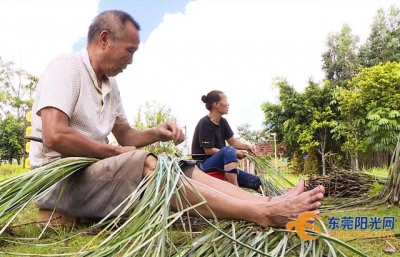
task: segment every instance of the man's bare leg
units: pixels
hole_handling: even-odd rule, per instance
[[[196,167],[193,170],[185,172],[186,176],[200,182],[213,188],[224,193],[239,199],[257,201],[263,201],[267,202],[272,201],[278,201],[283,200],[290,197],[296,196],[305,191],[304,180],[301,180],[297,186],[283,195],[275,197],[265,197],[251,193],[224,181],[215,178],[206,174],[202,171]]]
[[[218,190],[204,183],[185,177],[184,181],[186,197],[193,206],[201,201],[195,194],[191,193],[191,190],[195,190],[201,194],[207,202],[207,204],[217,218],[222,219],[244,220],[255,223],[264,227],[270,226],[275,227],[285,227],[287,222],[294,220],[301,214],[306,211],[311,211],[318,214],[324,194],[324,186],[317,187],[312,190],[298,194],[280,201],[272,202],[261,201],[262,197],[247,199],[236,197],[223,191]],[[154,171],[156,166],[156,159],[152,156],[148,156],[145,161],[143,177]],[[220,181],[223,190],[236,189],[234,194],[245,193],[255,196],[227,182]],[[213,218],[212,214],[206,206],[203,205],[195,208],[200,214],[208,218]],[[196,177],[203,178],[197,175],[202,171],[195,172],[195,168],[192,173],[192,177]],[[172,208],[176,208],[175,204],[175,200],[171,200]],[[211,180],[204,180],[209,182]]]
[[[287,198],[281,201],[270,202],[263,208],[266,212],[265,218],[260,222],[255,222],[261,226],[284,227],[290,221],[296,220],[300,214],[309,211],[319,214],[319,209],[321,206],[321,202],[324,196],[325,189],[323,186],[319,186],[311,190],[304,192],[298,195]]]
[[[285,227],[288,221],[292,221],[297,219],[299,215],[307,211],[311,211],[319,215],[319,210],[323,196],[324,188],[321,186],[311,190],[281,201],[271,202],[247,200],[239,199],[226,194],[197,181],[185,177],[185,194],[189,201],[193,205],[199,203],[200,199],[190,191],[195,189],[205,198],[208,206],[218,219],[224,219],[243,220],[255,223],[264,227]],[[206,206],[202,205],[195,209],[206,218],[213,218],[212,214]],[[175,204],[175,200],[171,200],[172,208]],[[190,213],[197,215],[193,211]]]
[[[305,183],[304,179],[300,179],[297,185],[292,189],[288,191],[283,194],[278,196],[272,197],[270,199],[272,202],[277,201],[286,200],[284,199],[296,196],[305,191]]]

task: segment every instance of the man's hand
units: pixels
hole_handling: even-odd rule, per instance
[[[121,154],[132,151],[137,149],[136,147],[132,146],[121,146],[117,148],[118,155]]]
[[[174,144],[177,145],[181,143],[185,140],[185,136],[181,129],[173,122],[172,121],[168,121],[159,125],[156,129],[159,133],[160,141],[166,141],[173,140]]]

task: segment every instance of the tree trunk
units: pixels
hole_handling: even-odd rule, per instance
[[[355,154],[355,167],[354,167],[356,171],[359,171],[359,158],[358,160],[359,156],[358,151],[356,151]]]
[[[326,175],[326,167],[325,158],[324,151],[321,152],[322,167],[322,175]]]
[[[385,187],[381,194],[380,193],[380,198],[385,199],[386,199],[392,204],[399,204],[400,194],[400,141],[398,141],[392,157],[390,166],[389,167],[389,173],[388,178],[386,182]]]

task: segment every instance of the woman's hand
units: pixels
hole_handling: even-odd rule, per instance
[[[243,159],[245,157],[244,152],[243,152],[239,150],[237,150],[237,158],[239,159]]]
[[[246,150],[254,154],[255,154],[256,150],[255,146],[253,145],[248,144],[247,147],[247,149]]]

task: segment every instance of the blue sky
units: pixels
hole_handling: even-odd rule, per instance
[[[98,5],[99,12],[112,9],[118,9],[123,10],[131,14],[134,19],[140,24],[141,28],[141,41],[145,42],[150,34],[161,22],[165,13],[169,13],[184,12],[185,7],[190,0],[101,0]],[[86,45],[85,39],[81,39],[80,41],[75,43],[73,47],[74,52],[79,50]]]
[[[380,7],[387,11],[390,5],[400,6],[399,0],[195,0],[190,1],[170,0],[102,1],[96,0],[0,0],[0,30],[3,36],[0,41],[0,57],[4,60],[14,61],[16,65],[39,77],[51,59],[60,54],[80,50],[86,41],[87,30],[93,18],[100,12],[107,9],[121,9],[130,13],[141,25],[142,42],[134,57],[132,65],[116,77],[127,116],[132,123],[139,107],[147,101],[154,101],[170,109],[181,127],[186,126],[189,144],[196,124],[207,112],[200,97],[215,89],[225,92],[231,105],[227,118],[234,132],[240,124],[249,123],[252,129],[262,129],[263,115],[260,107],[263,102],[277,102],[277,91],[273,83],[277,77],[284,78],[299,91],[304,89],[310,76],[316,83],[322,83],[321,56],[326,49],[325,40],[330,33],[338,33],[346,23],[360,39],[359,44],[363,44],[368,36],[374,15]]]

